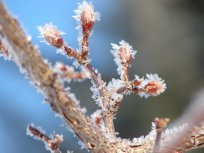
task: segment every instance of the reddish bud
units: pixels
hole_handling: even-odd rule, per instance
[[[89,34],[93,27],[95,20],[95,12],[94,14],[93,10],[89,9],[85,10],[84,10],[81,15],[81,20],[82,28],[83,32]]]
[[[49,44],[58,48],[61,48],[64,44],[64,42],[62,36],[63,33],[59,31],[56,27],[57,26],[55,26],[50,23],[51,24],[45,24],[44,26],[40,27],[38,27],[39,30],[42,36],[48,44]]]
[[[118,53],[122,61],[123,59],[124,61],[125,62],[130,63],[132,58],[131,52],[129,48],[122,46],[121,46],[119,50],[119,53]]]
[[[78,21],[79,21],[80,25],[82,28],[83,34],[85,34],[89,35],[91,31],[96,20],[99,20],[100,14],[98,12],[94,12],[94,8],[92,4],[85,1],[84,1],[80,4],[79,4],[78,8],[75,10],[73,11],[77,14],[73,17]]]
[[[100,123],[100,117],[98,115],[95,119],[95,122],[98,126]]]
[[[59,66],[60,71],[65,72],[67,71],[67,67],[63,65],[60,67]]]
[[[145,88],[143,88],[146,93],[150,95],[156,96],[163,92],[164,90],[163,84],[159,83],[161,82],[154,81],[152,81],[150,82],[143,87]]]

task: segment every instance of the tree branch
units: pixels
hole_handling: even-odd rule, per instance
[[[65,90],[60,82],[55,78],[55,74],[46,62],[41,57],[36,47],[32,45],[25,35],[18,22],[15,18],[11,17],[4,7],[2,1],[0,1],[0,17],[1,33],[0,37],[1,43],[1,49],[0,53],[5,53],[4,47],[2,50],[2,43],[9,55],[12,55],[12,60],[17,64],[19,68],[36,86],[43,94],[54,111],[62,117],[75,133],[91,152],[96,153],[151,153],[154,147],[154,143],[156,139],[156,131],[155,129],[148,135],[144,138],[140,139],[135,138],[131,141],[124,139],[113,137],[116,139],[109,139],[110,137],[103,133],[102,129],[89,117],[85,115],[76,100]],[[203,121],[203,109],[203,105],[198,105],[197,109],[193,115],[191,114],[188,127],[175,128],[162,132],[162,136],[158,137],[160,143],[158,150],[161,152],[170,153],[173,151],[181,152],[197,148],[204,147],[204,124],[200,122]],[[165,87],[162,80],[156,75],[147,75],[148,79],[146,84],[144,86],[143,92],[154,96],[164,91]],[[105,108],[109,105],[111,95],[108,90],[103,90],[99,87],[102,97]],[[109,114],[104,114],[104,121],[107,117],[106,127],[110,130],[111,134],[115,134],[113,123],[112,124],[113,118],[110,118]],[[92,75],[92,78],[96,85],[101,81],[91,66],[87,64],[86,65]],[[70,48],[64,48],[72,57],[79,58],[79,54],[74,54]],[[173,143],[167,143],[172,138],[172,134],[177,136]],[[123,88],[115,92],[123,93],[127,89],[123,87]],[[39,133],[42,138],[48,142],[49,138]],[[82,54],[86,57],[89,53],[85,49]],[[120,55],[125,55],[124,50]],[[59,47],[61,44],[54,44]],[[124,56],[129,60],[129,56]],[[35,133],[35,129],[31,129]],[[154,79],[156,77],[156,82]],[[118,107],[116,109],[117,112]]]
[[[8,50],[13,56],[14,60],[19,67],[21,71],[27,75],[29,79],[33,81],[37,88],[43,93],[53,110],[57,113],[64,118],[65,122],[71,127],[79,138],[85,143],[87,147],[94,152],[97,152],[102,150],[106,151],[108,147],[106,140],[99,129],[93,124],[92,120],[88,117],[82,112],[80,107],[66,92],[63,88],[61,84],[53,77],[53,72],[41,57],[37,50],[27,39],[17,20],[9,15],[3,5],[2,1],[0,1],[0,23],[5,36],[1,36],[1,39],[7,40],[8,42],[10,50]]]
[[[204,102],[203,104],[204,98],[204,89],[200,91],[199,92],[195,97],[189,108],[190,109],[187,109],[183,116],[179,119],[178,118],[178,122],[186,121],[187,123],[187,125],[182,130],[180,133],[175,133],[177,134],[172,135],[172,139],[170,139],[166,142],[169,144],[164,150],[159,153],[162,153],[163,151],[166,153],[171,153],[173,152],[175,148],[180,148],[181,151],[185,151],[200,147],[204,146],[204,122]],[[193,131],[193,135],[192,135],[188,133],[192,133]]]

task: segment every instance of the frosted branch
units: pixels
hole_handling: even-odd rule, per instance
[[[203,123],[204,119],[204,102],[203,104],[204,98],[204,89],[202,89],[195,97],[190,107],[178,121],[178,122],[187,121],[188,125],[179,133],[172,135],[172,139],[169,140],[168,143],[170,145],[163,150],[167,153],[170,153],[176,148],[179,146],[184,146],[179,148],[181,148],[184,150],[190,150],[199,147],[203,146],[204,144],[203,140],[204,136],[204,131],[203,127],[204,127]],[[193,130],[194,134],[193,135],[189,135]],[[189,139],[189,140],[187,139],[188,137]]]
[[[132,140],[123,139],[116,137],[116,133],[114,128],[113,121],[114,117],[125,94],[130,93],[135,93],[140,95],[141,97],[156,96],[164,92],[166,88],[164,81],[155,74],[147,74],[145,78],[140,78],[136,75],[134,80],[130,81],[128,74],[129,65],[135,53],[127,42],[121,41],[118,45],[112,44],[115,51],[114,56],[119,69],[120,80],[113,79],[108,85],[103,81],[100,74],[92,67],[88,58],[89,49],[88,42],[88,36],[90,36],[94,24],[97,19],[97,12],[94,11],[92,4],[85,1],[79,6],[75,17],[82,29],[82,40],[79,52],[65,43],[62,37],[62,33],[56,27],[51,24],[47,24],[39,28],[41,34],[46,42],[62,51],[66,56],[74,58],[81,66],[87,70],[94,85],[93,91],[97,91],[97,95],[101,103],[101,110],[97,111],[90,117],[86,115],[73,94],[63,88],[63,84],[56,78],[56,71],[53,70],[49,63],[44,60],[39,53],[38,49],[28,40],[16,19],[11,16],[4,7],[2,1],[0,1],[0,23],[1,27],[0,44],[0,54],[7,55],[17,64],[21,72],[25,74],[35,85],[42,93],[53,111],[63,118],[85,146],[93,153],[151,153],[155,151],[168,153],[172,153],[173,151],[182,152],[197,148],[204,147],[204,129],[203,118],[204,114],[203,97],[199,98],[191,114],[186,116],[188,124],[180,127],[164,130],[168,121],[165,119],[155,121],[156,126],[152,130],[146,137],[136,138]],[[49,138],[44,133],[32,126],[28,127],[30,133],[46,143],[52,149],[57,150],[58,146],[61,141],[60,137]],[[71,79],[80,79],[86,77],[80,72],[76,72],[71,68],[62,64],[58,67],[59,73],[63,73],[61,77],[67,76]],[[172,136],[174,138],[172,143]]]
[[[47,63],[46,64],[40,55],[38,50],[28,41],[18,22],[15,18],[11,17],[5,9],[1,1],[0,4],[0,23],[5,34],[10,46],[10,51],[8,48],[9,54],[10,52],[14,56],[14,60],[22,72],[28,76],[28,77],[44,95],[50,105],[54,111],[64,118],[65,122],[71,127],[79,138],[85,143],[88,148],[94,152],[97,152],[97,150],[106,150],[106,140],[100,130],[93,123],[91,119],[84,114],[80,107],[67,93],[63,88],[61,84],[53,77],[54,73]]]

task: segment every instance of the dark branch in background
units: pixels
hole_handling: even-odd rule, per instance
[[[166,143],[168,143],[168,147],[167,147],[162,151],[159,153],[163,153],[163,152],[167,153],[171,153],[176,149],[174,148],[178,148],[178,151],[186,151],[201,147],[203,147],[204,145],[204,128],[203,130],[204,124],[203,126],[204,118],[204,89],[202,89],[195,97],[189,108],[190,109],[187,109],[183,116],[177,121],[178,123],[186,120],[187,124],[180,133],[179,133],[172,135],[172,138]],[[194,135],[191,135],[192,131],[194,131]]]

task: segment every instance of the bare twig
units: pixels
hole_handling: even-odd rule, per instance
[[[89,39],[89,34],[88,34],[85,32],[83,32],[82,45],[81,43],[82,56],[85,61],[89,60],[88,59],[89,47],[88,37]]]
[[[48,137],[44,132],[36,128],[32,125],[29,125],[27,128],[27,134],[44,142],[45,144],[47,149],[51,151],[51,153],[61,153],[60,148],[59,150],[59,146],[63,141],[63,136],[61,135],[57,135],[59,134],[54,135],[53,138]]]

